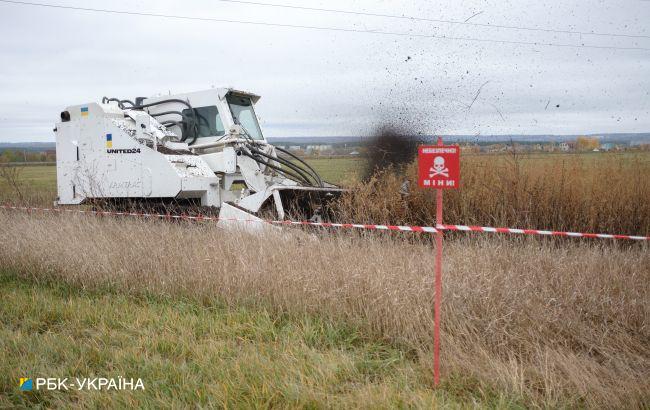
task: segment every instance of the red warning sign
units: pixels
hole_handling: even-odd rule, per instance
[[[448,189],[458,189],[460,186],[460,148],[456,145],[451,146],[420,146],[418,152],[418,162],[419,174],[418,183],[420,187],[425,188]]]

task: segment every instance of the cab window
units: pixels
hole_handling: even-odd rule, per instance
[[[262,133],[257,120],[250,97],[233,94],[229,94],[226,98],[230,108],[235,123],[241,125],[250,136],[252,138],[256,140],[262,140],[263,138]]]
[[[199,126],[198,129],[198,138],[217,136],[221,136],[225,135],[225,129],[221,120],[218,110],[216,106],[205,106],[203,107],[196,107],[193,109],[185,109],[181,112],[187,117],[194,118],[193,111],[196,115]]]

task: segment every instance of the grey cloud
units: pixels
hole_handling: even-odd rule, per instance
[[[641,132],[650,130],[649,100],[650,52],[559,48],[320,31],[110,15],[0,4],[0,55],[3,63],[0,67],[0,141],[52,140],[51,126],[64,106],[98,100],[104,95],[131,96],[207,88],[213,85],[232,85],[262,94],[259,111],[270,136],[327,135],[364,135],[383,121],[402,121],[418,133],[534,133]],[[629,2],[624,7],[613,1],[521,2],[488,1],[396,2],[339,0],[327,2],[327,7],[448,19],[464,20],[479,10],[484,12],[470,21],[497,24],[648,34],[649,2]],[[650,47],[650,39],[629,39],[533,32],[322,13],[312,13],[207,1],[190,2],[69,1],[65,4],[92,7],[336,27],[509,40],[639,46]],[[488,82],[468,112],[466,108],[483,83]],[[561,107],[545,107],[548,100]]]

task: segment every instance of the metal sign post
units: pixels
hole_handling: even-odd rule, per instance
[[[458,146],[443,146],[442,138],[438,137],[437,146],[420,146],[418,152],[418,168],[419,174],[418,185],[423,188],[436,188],[436,221],[437,227],[443,224],[443,189],[457,189],[460,184],[460,150]],[[442,230],[438,228],[436,235],[435,278],[434,315],[434,385],[438,387],[440,380],[440,357],[439,359],[441,306],[442,292],[442,257],[443,235]]]

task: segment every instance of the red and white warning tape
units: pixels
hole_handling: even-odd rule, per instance
[[[569,232],[533,229],[501,228],[474,226],[441,224],[435,227],[367,224],[316,222],[305,221],[241,219],[235,218],[222,218],[206,216],[196,216],[129,212],[97,211],[65,208],[50,208],[22,207],[6,205],[0,205],[0,209],[19,210],[29,212],[61,212],[90,214],[100,216],[125,216],[149,218],[189,220],[200,221],[216,221],[259,222],[280,225],[293,225],[314,226],[332,228],[350,228],[357,229],[436,233],[440,230],[497,233],[574,237],[609,239],[620,239],[646,241],[650,240],[650,236]]]
[[[501,228],[475,226],[455,225],[436,225],[440,230],[471,231],[497,233],[508,233],[517,234],[540,235],[554,236],[577,237],[611,239],[646,240],[650,240],[649,236],[624,235],[616,234],[588,233],[569,232],[531,229]]]

